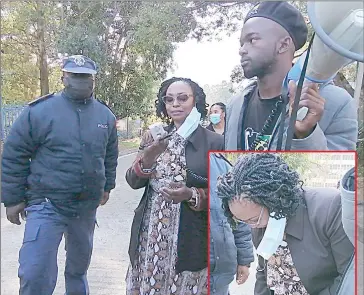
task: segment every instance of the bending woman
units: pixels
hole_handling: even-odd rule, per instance
[[[200,126],[200,121],[207,114],[205,93],[202,88],[189,79],[181,78],[172,78],[162,83],[156,102],[157,116],[169,123],[165,130],[171,135],[168,139],[153,141],[151,134],[147,132],[143,137],[140,150],[133,164],[126,173],[126,180],[133,189],[145,188],[144,194],[136,210],[132,226],[129,253],[131,263],[127,276],[127,295],[142,295],[178,295],[207,294],[208,273],[207,268],[208,251],[207,240],[207,212],[208,164],[207,154],[208,150],[223,150],[223,137]]]
[[[254,295],[327,295],[336,294],[339,284],[353,253],[353,246],[344,231],[342,223],[341,206],[341,197],[338,189],[324,188],[302,188],[302,183],[297,172],[291,170],[288,166],[278,155],[270,153],[256,153],[240,157],[230,173],[226,174],[220,181],[218,185],[218,194],[222,199],[224,208],[230,222],[233,226],[238,222],[244,222],[250,224],[252,228],[253,243],[257,249],[258,257],[258,265]]]

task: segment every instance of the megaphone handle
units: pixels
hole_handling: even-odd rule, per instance
[[[298,107],[302,91],[302,88],[306,73],[308,62],[310,52],[312,44],[314,39],[315,33],[314,33],[311,39],[307,49],[307,52],[298,84],[296,90],[294,102],[292,108],[290,119],[287,132],[287,136],[286,141],[285,150],[290,150],[291,148],[294,133],[297,116]]]

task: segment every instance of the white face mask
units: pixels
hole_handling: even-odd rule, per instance
[[[266,228],[265,233],[257,249],[257,254],[267,260],[276,252],[279,246],[283,242],[284,233],[286,225],[286,218],[282,218],[278,220],[274,219],[275,218],[270,217]]]
[[[201,119],[201,115],[198,111],[196,107],[193,107],[193,108],[190,113],[187,117],[184,122],[177,131],[177,133],[185,139],[186,139],[196,130],[199,125]]]

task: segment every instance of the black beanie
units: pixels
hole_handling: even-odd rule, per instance
[[[305,20],[300,11],[290,4],[284,1],[268,1],[256,4],[249,12],[246,17],[244,23],[248,20],[254,17],[261,17],[269,19],[277,23],[283,27],[287,31],[291,37],[294,43],[296,51],[303,47],[307,41],[308,29]]]

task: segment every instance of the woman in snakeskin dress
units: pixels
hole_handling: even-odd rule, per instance
[[[193,81],[183,78],[172,78],[162,83],[156,102],[157,115],[168,123],[166,130],[170,135],[168,139],[154,141],[149,131],[143,137],[140,150],[132,166],[127,171],[126,180],[133,189],[146,188],[139,205],[136,209],[131,231],[131,238],[129,250],[130,264],[126,280],[127,288],[127,295],[190,295],[195,294],[204,295],[208,293],[207,252],[207,177],[208,171],[207,154],[208,150],[223,150],[223,137],[200,126],[199,122],[207,113],[205,95],[202,89]],[[183,130],[187,131],[188,136],[184,137],[179,134]]]

